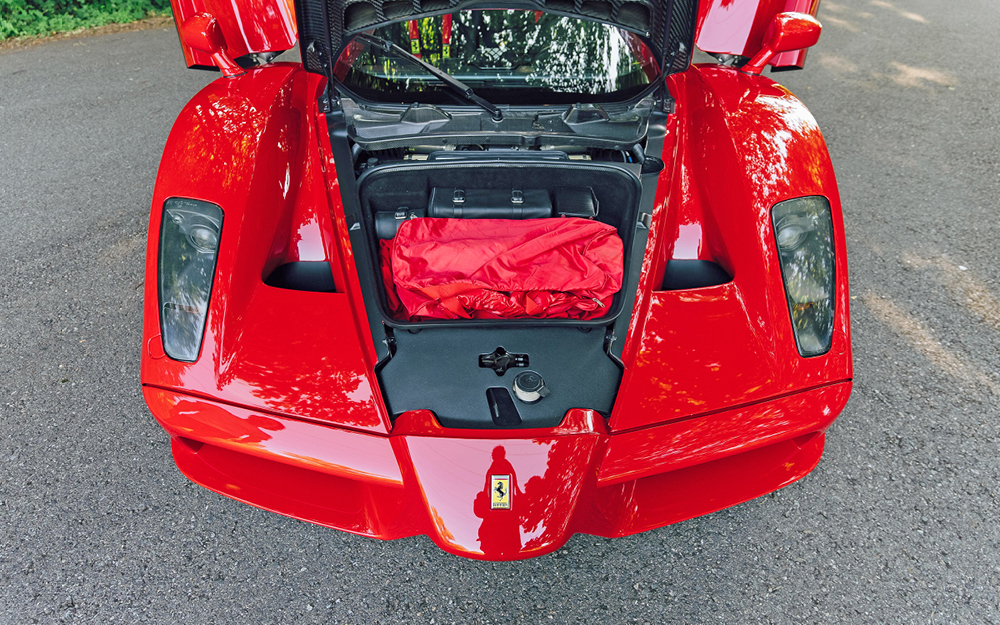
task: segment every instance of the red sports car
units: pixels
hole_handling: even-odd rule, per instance
[[[852,375],[846,254],[839,193],[823,137],[804,104],[760,72],[801,67],[820,33],[814,0],[360,0],[174,0],[174,13],[187,64],[223,72],[184,107],[167,141],[153,197],[146,272],[142,382],[146,404],[171,437],[174,459],[185,476],[213,491],[278,513],[365,536],[388,539],[425,534],[448,553],[507,561],[557,550],[577,531],[611,538],[660,527],[758,497],[801,478],[820,461],[826,431],[850,397]],[[302,63],[273,61],[299,41]],[[719,62],[691,65],[695,44]]]

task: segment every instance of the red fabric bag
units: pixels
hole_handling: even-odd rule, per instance
[[[606,314],[623,282],[623,245],[614,227],[600,222],[577,218],[562,218],[519,220],[493,219],[448,219],[420,218],[403,221],[394,240],[382,242],[381,257],[389,305],[396,318],[412,320],[443,319],[569,318],[582,320],[598,318]]]

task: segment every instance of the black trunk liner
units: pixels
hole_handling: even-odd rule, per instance
[[[494,369],[479,366],[480,355],[493,353],[500,346],[509,353],[528,354],[531,368],[543,377],[551,394],[533,405],[514,400],[521,422],[516,428],[552,427],[559,424],[567,411],[572,408],[594,409],[606,415],[610,413],[620,381],[621,371],[604,350],[605,332],[599,327],[586,332],[570,327],[506,327],[485,329],[472,328],[426,329],[413,333],[402,329],[395,332],[396,353],[379,372],[385,400],[393,416],[408,410],[425,409],[432,410],[443,426],[465,428],[496,428],[485,391],[492,387],[510,387],[516,375],[525,369],[515,367],[498,377]]]

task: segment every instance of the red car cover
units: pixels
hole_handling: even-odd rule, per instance
[[[559,218],[523,220],[418,218],[401,223],[395,239],[382,242],[381,259],[389,306],[396,318],[412,320],[435,319],[557,318],[594,319],[605,315],[622,284],[623,272],[623,245],[614,227],[600,222],[577,218]]]

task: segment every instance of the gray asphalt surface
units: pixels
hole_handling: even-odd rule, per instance
[[[167,437],[150,417],[140,395],[138,369],[144,236],[158,160],[170,126],[185,101],[214,76],[185,69],[172,28],[72,40],[0,54],[0,445],[0,622],[366,623],[569,622],[789,622],[980,623],[1000,621],[1000,446],[1000,225],[997,218],[1000,193],[1000,82],[993,58],[1000,28],[1000,6],[993,0],[823,0],[824,35],[804,72],[777,75],[812,108],[827,136],[843,193],[851,268],[856,384],[851,403],[829,433],[826,454],[813,474],[782,491],[722,512],[628,538],[609,540],[579,535],[556,554],[521,563],[480,563],[445,555],[424,537],[385,542],[356,537],[255,510],[192,485],[173,467]]]

